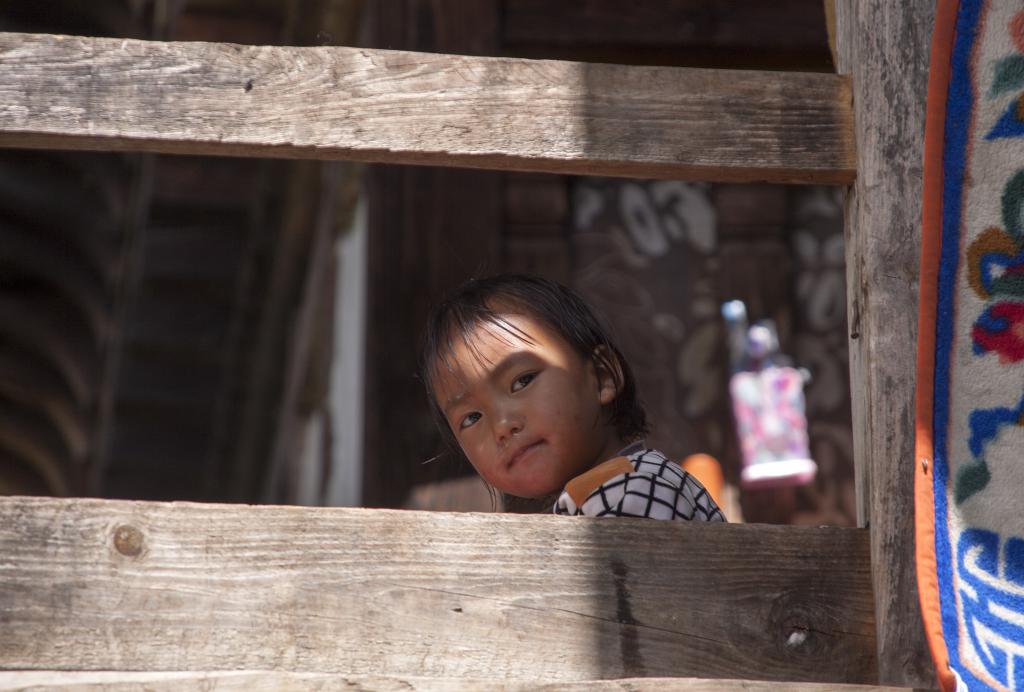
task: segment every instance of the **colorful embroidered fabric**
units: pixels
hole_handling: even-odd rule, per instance
[[[943,689],[1024,690],[1024,3],[1005,0],[939,0],[933,41],[926,137],[917,422],[916,487],[918,577],[926,629]]]

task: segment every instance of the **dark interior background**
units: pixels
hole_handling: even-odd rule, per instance
[[[734,489],[740,464],[727,394],[727,354],[718,306],[727,299],[744,299],[752,319],[773,318],[784,350],[814,375],[807,391],[812,452],[821,469],[815,483],[801,488],[733,497],[747,520],[844,525],[855,524],[841,199],[838,189],[627,180],[415,167],[239,159],[0,150],[0,492],[211,501],[297,502],[297,470],[310,420],[328,409],[331,366],[338,356],[335,242],[363,204],[368,234],[364,391],[352,391],[365,411],[363,431],[322,429],[323,436],[362,434],[362,503],[371,507],[475,508],[480,494],[471,470],[435,457],[440,442],[414,374],[417,338],[427,310],[446,290],[473,275],[505,271],[534,271],[573,286],[610,319],[635,370],[655,428],[650,441],[674,457],[703,451],[718,456]],[[736,69],[833,70],[820,0],[634,0],[626,12],[617,0],[257,0],[106,0],[94,2],[11,0],[0,5],[2,30],[285,45],[350,45],[449,53]],[[322,453],[322,483],[339,461]]]

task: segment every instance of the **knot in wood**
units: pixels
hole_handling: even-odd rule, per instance
[[[797,648],[804,644],[807,640],[808,636],[808,632],[806,628],[798,627],[794,627],[786,641],[786,646],[792,648]]]
[[[778,594],[769,609],[767,630],[772,632],[778,647],[777,652],[785,657],[798,656],[807,666],[832,660],[842,655],[840,649],[848,644],[846,638],[831,633],[841,631],[841,627],[830,610],[821,607],[808,599],[807,592],[792,590]]]
[[[113,538],[114,546],[117,552],[127,557],[136,557],[141,554],[143,547],[143,535],[141,531],[130,525],[120,525],[115,529]]]

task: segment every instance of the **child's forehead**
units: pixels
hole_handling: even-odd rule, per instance
[[[545,340],[542,327],[535,319],[525,313],[503,312],[496,312],[464,325],[453,325],[446,341],[446,348],[441,357],[451,365],[488,364],[496,357],[508,351],[538,344]]]
[[[480,318],[471,324],[452,325],[437,354],[435,373],[435,379],[448,381],[458,380],[483,374],[497,366],[504,359],[521,351],[549,352],[553,346],[559,351],[570,349],[568,343],[555,331],[536,318],[521,310],[495,311],[491,314]]]

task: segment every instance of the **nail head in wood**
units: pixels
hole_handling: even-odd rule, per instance
[[[142,553],[144,541],[143,534],[136,528],[130,525],[120,525],[115,529],[113,538],[114,546],[118,553],[127,557],[137,557]]]

